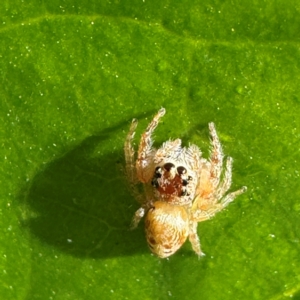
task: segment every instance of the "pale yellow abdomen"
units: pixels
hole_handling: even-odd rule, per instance
[[[181,206],[172,205],[165,202],[160,201],[156,201],[151,209],[150,208],[146,216],[145,222],[146,236],[149,247],[152,252],[161,258],[165,258],[175,253],[182,245],[186,240],[189,233],[189,223],[188,214],[185,207]]]

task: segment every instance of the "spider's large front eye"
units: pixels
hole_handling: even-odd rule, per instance
[[[184,166],[179,166],[178,168],[177,166],[177,171],[179,175],[187,174],[185,173],[187,172],[186,168],[182,167]]]
[[[169,172],[170,172],[171,169],[176,167],[175,166],[173,163],[167,163],[164,165],[164,169]]]

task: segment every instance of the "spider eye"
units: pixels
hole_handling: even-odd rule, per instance
[[[178,168],[177,166],[177,171],[179,175],[186,174],[187,171],[186,168],[182,167],[184,166],[179,166]]]
[[[190,196],[190,192],[189,194],[186,189],[183,189],[181,193],[181,196]]]
[[[156,167],[155,169],[155,173],[154,174],[155,178],[161,178],[162,174],[161,173],[162,169],[161,171],[161,167]]]
[[[152,186],[156,188],[159,188],[159,184],[157,180],[157,178],[153,178],[151,182]]]
[[[164,165],[164,169],[169,172],[170,172],[171,169],[176,167],[175,166],[175,165],[171,163],[167,163]]]
[[[182,179],[182,184],[183,186],[187,186],[188,185],[188,181],[184,179],[183,181]]]

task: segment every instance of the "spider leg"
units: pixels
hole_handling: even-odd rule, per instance
[[[144,217],[145,213],[145,209],[142,207],[140,207],[135,213],[133,217],[131,222],[130,229],[135,229],[138,225],[141,219]]]
[[[153,201],[153,189],[151,185],[149,184],[145,184],[144,186],[144,190],[145,198],[147,199],[143,199],[143,203],[141,207],[136,211],[132,219],[130,228],[133,229],[135,229],[138,225],[140,221],[144,216],[148,210],[152,207]]]
[[[206,255],[202,252],[200,243],[200,239],[197,233],[197,227],[198,223],[196,221],[192,221],[190,222],[189,235],[189,240],[195,253],[197,254],[199,258],[202,256]]]
[[[214,192],[214,197],[216,202],[220,200],[228,190],[230,188],[232,181],[232,165],[233,159],[230,157],[228,157],[226,161],[226,166],[223,179],[219,185],[215,193]]]
[[[155,116],[148,126],[146,130],[142,135],[138,151],[138,156],[136,164],[137,174],[138,179],[143,183],[146,183],[150,181],[153,175],[152,173],[153,157],[155,153],[154,149],[152,147],[153,142],[152,135],[158,124],[159,120],[165,113],[165,109],[161,108]]]
[[[216,131],[214,123],[210,122],[209,125],[209,129],[211,137],[211,151],[209,160],[201,159],[200,162],[201,166],[199,169],[199,182],[195,194],[197,195],[193,203],[193,211],[200,211],[205,210],[213,205],[217,202],[219,198],[215,197],[216,191],[218,191],[222,171],[223,161],[223,153],[221,144]],[[231,182],[231,166],[229,161],[227,175],[229,186]]]
[[[132,145],[132,141],[134,137],[136,128],[138,123],[137,119],[133,119],[128,133],[126,137],[125,143],[124,146],[125,157],[126,167],[126,174],[128,179],[130,183],[136,183],[137,179],[135,167],[135,151]]]
[[[137,126],[138,122],[136,119],[133,119],[128,133],[125,140],[124,149],[126,166],[125,170],[127,179],[129,184],[130,191],[134,197],[135,197],[138,202],[143,203],[144,201],[143,197],[139,192],[137,184],[138,184],[138,180],[136,172],[135,161],[135,151],[132,145],[132,141],[134,137],[135,133],[135,130]]]
[[[210,156],[211,170],[210,169],[211,177],[211,181],[213,188],[217,187],[219,183],[222,170],[223,160],[223,154],[222,147],[217,134],[214,123],[212,121],[210,124],[209,122],[209,127],[211,138],[211,144],[212,148]]]
[[[246,192],[247,188],[245,186],[240,189],[227,195],[219,202],[213,202],[207,203],[206,208],[204,205],[203,209],[199,208],[193,211],[192,214],[192,219],[196,221],[197,222],[201,222],[210,219],[217,213],[224,209],[224,208],[228,206],[229,203],[233,202],[236,197],[241,194],[245,192]]]
[[[213,199],[214,199],[212,207],[214,207],[214,210],[213,215],[223,209],[239,195],[245,192],[247,189],[245,186],[240,189],[237,191],[230,193],[224,197],[225,193],[227,192],[231,185],[232,181],[232,165],[233,159],[229,156],[226,161],[226,167],[223,180],[222,181],[219,185],[216,191],[213,195]]]
[[[237,196],[246,192],[247,188],[248,187],[244,186],[242,188],[234,192],[230,193],[223,198],[220,202],[220,205],[222,205],[221,211],[224,208],[236,198]],[[216,212],[218,212],[217,210]]]
[[[152,136],[153,132],[157,126],[160,118],[165,114],[165,109],[161,108],[148,126],[144,134],[142,135],[141,140],[139,147],[137,160],[135,163],[135,152],[133,147],[132,142],[138,122],[134,118],[131,124],[129,132],[127,135],[124,147],[126,164],[126,171],[128,180],[130,184],[131,191],[134,196],[142,205],[135,213],[132,220],[131,225],[131,229],[136,228],[140,221],[151,206],[153,199],[153,189],[149,182],[151,179],[153,174],[151,173],[152,168],[154,152],[152,148]],[[139,191],[137,185],[140,182],[144,183],[144,195]]]

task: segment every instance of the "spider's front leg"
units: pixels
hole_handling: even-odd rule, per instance
[[[133,147],[132,142],[138,122],[136,119],[133,119],[128,133],[125,141],[124,148],[126,167],[126,173],[130,188],[131,193],[142,206],[136,211],[132,220],[130,228],[133,229],[136,227],[145,214],[145,212],[149,209],[148,206],[149,204],[147,200],[149,197],[146,196],[146,202],[144,196],[139,190],[137,184],[139,183],[137,177],[135,157],[135,151]],[[150,192],[145,189],[145,193],[147,194]]]
[[[137,179],[135,165],[135,151],[132,145],[132,140],[133,140],[138,122],[136,119],[133,119],[128,133],[125,141],[124,148],[126,167],[126,174],[128,179],[130,183],[136,183]]]
[[[153,189],[151,185],[151,180],[153,176],[153,157],[156,150],[152,148],[153,141],[152,139],[152,135],[154,131],[158,124],[159,120],[165,113],[165,109],[161,108],[150,123],[141,138],[140,145],[139,143],[138,157],[136,163],[134,158],[135,154],[132,145],[132,140],[134,136],[137,124],[137,120],[133,120],[128,134],[125,143],[126,172],[130,183],[132,192],[137,200],[143,205],[136,211],[132,220],[131,227],[132,229],[136,227],[145,214],[151,206],[153,201]],[[140,182],[143,183],[144,194],[140,194],[136,184]]]
[[[224,196],[231,186],[232,178],[232,158],[228,157],[226,161],[226,167],[224,173],[223,181],[220,181],[222,171],[223,157],[222,148],[213,123],[209,123],[209,127],[212,140],[212,149],[209,163],[203,164],[201,174],[199,186],[196,193],[198,196],[195,200],[193,206],[193,218],[199,222],[207,220],[213,217],[217,213],[222,210],[239,195],[246,191],[246,187],[243,187],[237,191],[227,194],[229,195]]]
[[[165,113],[165,109],[161,108],[155,116],[148,126],[146,130],[142,135],[141,140],[139,145],[138,156],[136,164],[137,176],[139,180],[143,183],[147,183],[152,179],[153,175],[153,158],[156,150],[152,148],[153,141],[152,139],[152,135],[158,124],[159,120]]]
[[[222,171],[223,159],[223,153],[221,144],[216,131],[214,123],[209,123],[209,128],[211,139],[211,150],[210,157],[208,161],[202,160],[201,168],[199,168],[199,182],[196,191],[196,198],[193,204],[193,209],[192,209],[195,214],[195,218],[199,220],[198,222],[203,221],[212,217],[208,210],[216,203],[218,199],[216,199],[215,194],[218,188]],[[229,176],[231,179],[231,174],[230,172]]]
[[[135,163],[135,151],[132,144],[132,140],[133,140],[138,122],[136,119],[133,119],[128,133],[125,140],[124,149],[126,166],[125,170],[126,172],[126,176],[129,183],[130,191],[135,198],[139,202],[143,204],[144,200],[137,187],[138,181]]]

